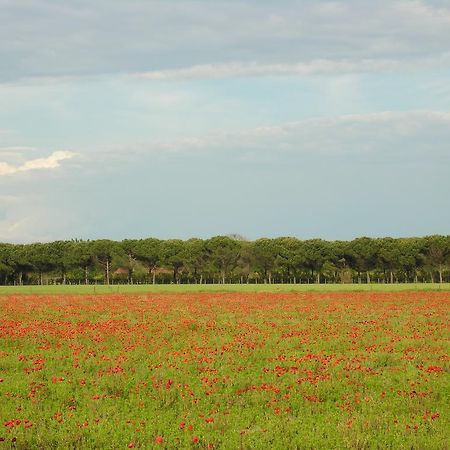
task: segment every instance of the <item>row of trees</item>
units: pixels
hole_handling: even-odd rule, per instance
[[[76,240],[22,245],[0,244],[0,284],[7,285],[37,284],[148,283],[362,283],[441,282],[450,281],[450,236],[431,236],[419,238],[372,238],[364,237],[349,241],[301,240],[292,237],[264,238],[249,242],[239,236],[218,236],[205,240],[195,238],[187,240],[161,240],[153,238],[121,241],[103,240],[86,241]]]

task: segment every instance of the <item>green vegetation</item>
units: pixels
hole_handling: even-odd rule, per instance
[[[99,284],[257,284],[361,284],[440,283],[450,282],[450,236],[431,236],[420,238],[359,238],[352,241],[327,241],[316,239],[303,241],[290,237],[272,239],[264,238],[253,241],[246,241],[236,236],[217,236],[210,239],[168,240],[148,239],[116,241],[107,240],[85,241],[62,241],[24,245],[0,244],[0,285],[25,285],[82,284],[86,285]]]
[[[385,292],[420,291],[424,292],[441,291],[450,291],[450,283],[403,283],[399,284],[274,284],[158,284],[130,285],[126,284],[104,285],[39,285],[17,286],[0,286],[0,295],[17,295],[30,294],[34,295],[63,294],[73,295],[90,294],[109,294],[118,293],[123,294],[130,293],[184,293],[207,292],[330,292]]]
[[[349,449],[414,449],[443,450],[448,448],[449,398],[448,292],[355,293],[203,293],[187,294],[75,296],[0,296],[0,310],[3,321],[0,338],[0,448],[20,450],[37,449],[53,450],[176,449],[248,450],[253,449],[295,450]]]

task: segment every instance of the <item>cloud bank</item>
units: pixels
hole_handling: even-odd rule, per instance
[[[421,68],[424,60],[429,59],[444,66],[449,64],[441,57],[449,52],[450,32],[450,6],[448,2],[432,0],[379,0],[375,2],[356,0],[286,0],[282,4],[267,0],[230,1],[226,0],[135,1],[125,2],[118,0],[77,1],[67,0],[0,0],[0,80],[11,81],[26,77],[54,76],[58,77],[134,73],[153,73],[152,77],[190,76],[209,73],[240,74],[328,73],[333,70],[382,70],[398,67],[408,70]]]
[[[55,169],[59,167],[61,162],[72,158],[77,154],[69,151],[56,151],[47,157],[43,158],[34,159],[26,161],[22,164],[17,166],[9,164],[5,162],[0,162],[0,176],[4,176],[13,175],[25,172],[39,170],[44,170]]]
[[[402,62],[393,60],[362,59],[357,61],[349,60],[322,59],[304,63],[264,64],[256,62],[235,62],[220,64],[207,64],[177,69],[144,72],[129,75],[134,78],[161,81],[167,81],[185,79],[213,79],[243,77],[272,76],[301,76],[355,73],[388,72],[413,69],[415,65],[410,62]],[[446,61],[450,62],[450,54],[444,54],[435,60],[423,59],[421,68],[438,66]]]
[[[450,153],[447,146],[450,141],[450,112],[430,111],[412,111],[400,112],[386,111],[386,112],[338,116],[325,118],[316,118],[242,130],[229,130],[172,139],[155,140],[123,147],[111,147],[104,151],[110,156],[114,155],[128,158],[148,156],[161,158],[197,156],[222,159],[226,158],[259,163],[285,160],[288,164],[299,158],[315,158],[325,162],[329,159],[340,159],[344,162],[366,160],[388,163],[394,161],[404,162],[421,160],[439,164],[444,160],[449,163]]]

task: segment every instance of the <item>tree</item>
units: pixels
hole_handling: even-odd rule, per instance
[[[205,247],[208,253],[211,262],[213,266],[220,274],[220,279],[222,284],[226,284],[226,278],[236,266],[240,255],[241,243],[226,236],[217,236],[207,240],[205,243]]]
[[[417,283],[417,270],[424,264],[423,243],[422,239],[412,238],[403,238],[398,240],[398,255],[399,266],[403,273],[405,283],[410,281],[413,279]]]
[[[366,281],[368,285],[371,282],[370,271],[376,267],[378,250],[377,240],[366,237],[363,237],[352,240],[348,245],[347,260],[352,268],[358,273],[358,283],[361,283],[361,273],[366,272]]]
[[[137,264],[137,251],[139,242],[138,240],[126,239],[121,242],[121,247],[125,256],[121,262],[121,266],[125,267],[127,271],[127,279],[129,284],[133,284],[134,280],[133,281],[133,277]]]
[[[202,284],[203,280],[203,272],[208,262],[208,259],[204,241],[197,238],[193,238],[186,241],[184,245],[184,264],[187,269],[193,277],[195,282]]]
[[[0,284],[8,284],[8,277],[12,275],[14,272],[13,266],[11,264],[11,253],[13,249],[13,246],[9,244],[0,244]]]
[[[433,271],[437,271],[439,278],[439,283],[443,284],[443,274],[445,269],[448,265],[450,260],[450,236],[430,236],[425,238],[424,255],[426,261]],[[433,280],[433,274],[432,277]]]
[[[116,256],[123,256],[123,250],[117,242],[109,240],[103,239],[101,240],[97,240],[92,242],[92,251],[97,263],[104,269],[105,277],[105,282],[108,286],[110,283],[110,278],[113,259]]]
[[[62,280],[62,284],[66,284],[66,277],[68,269],[72,266],[73,262],[71,258],[72,246],[71,242],[67,241],[55,241],[47,244],[48,248],[49,261],[54,269],[56,269]]]
[[[279,250],[278,264],[284,274],[285,272],[288,282],[292,281],[295,285],[299,279],[300,271],[306,266],[305,249],[304,242],[294,237],[277,238]]]
[[[394,272],[399,266],[399,256],[400,248],[399,250],[398,240],[389,237],[378,239],[379,248],[377,255],[377,266],[380,267],[383,272],[384,276],[384,281],[388,280],[391,284],[394,283]],[[387,272],[390,275],[387,278]]]
[[[173,275],[172,277],[173,283],[179,283],[179,273],[181,268],[185,265],[185,261],[184,244],[182,240],[176,239],[171,240],[163,241],[161,247],[161,259],[164,265],[171,268]]]
[[[313,239],[311,240],[304,241],[305,261],[305,267],[309,269],[312,277],[316,276],[316,283],[320,283],[321,280],[320,275],[326,261],[329,259],[330,255],[328,244],[326,241],[319,239]]]
[[[264,283],[272,284],[272,275],[275,268],[277,259],[281,249],[275,239],[262,238],[255,241],[251,245],[251,251],[253,255],[255,268],[263,274]]]
[[[149,238],[145,239],[142,239],[136,242],[134,248],[134,252],[135,258],[139,260],[146,268],[148,272],[149,276],[152,275],[152,283],[155,284],[156,282],[156,270],[162,259],[162,241],[154,238]]]
[[[51,248],[50,244],[36,243],[25,246],[25,254],[29,262],[33,268],[38,274],[38,284],[43,286],[43,275],[56,267],[56,261],[52,256]]]
[[[92,241],[73,240],[70,245],[68,249],[68,254],[65,256],[68,260],[69,267],[74,268],[78,267],[82,270],[84,277],[84,284],[88,285],[90,277],[90,271],[94,268],[96,260],[94,253],[94,246]]]

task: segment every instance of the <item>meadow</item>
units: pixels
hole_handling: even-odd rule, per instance
[[[151,448],[178,449],[448,449],[450,423],[447,410],[450,403],[448,319],[450,292],[440,285],[424,285],[429,291],[419,291],[412,285],[398,285],[398,291],[373,285],[349,287],[355,291],[342,291],[342,285],[321,292],[281,285],[242,288],[226,286],[187,290],[185,286],[154,287],[128,286],[93,287],[53,286],[33,287],[32,291],[2,288],[0,295],[0,449],[100,449]]]
[[[260,283],[260,284],[144,284],[75,284],[54,284],[42,285],[0,286],[0,295],[29,294],[68,294],[72,295],[118,294],[174,293],[221,292],[272,292],[276,293],[295,292],[385,292],[412,291],[450,291],[450,283],[415,283],[345,284],[270,284]]]

